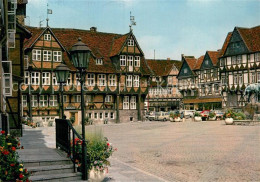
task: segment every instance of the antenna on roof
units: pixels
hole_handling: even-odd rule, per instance
[[[135,17],[131,15],[131,10],[130,13],[130,23],[129,28],[130,26],[130,32],[132,32],[133,28],[132,30],[132,26],[136,26]]]
[[[52,9],[49,9],[48,6],[49,6],[47,2],[47,19],[46,17],[47,28],[49,26],[48,23],[49,20],[48,15],[51,14],[52,14]]]

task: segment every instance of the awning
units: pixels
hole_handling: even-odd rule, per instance
[[[222,102],[222,98],[204,98],[206,99],[201,98],[197,99],[199,98],[195,99],[183,99],[183,103],[185,104],[190,103],[205,103],[218,102]]]

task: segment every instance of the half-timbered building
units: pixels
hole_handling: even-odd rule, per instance
[[[244,91],[246,87],[250,84],[255,83],[259,83],[260,81],[260,26],[249,28],[235,27],[233,32],[229,33],[223,46],[227,48],[222,53],[219,63],[221,78],[223,97],[223,107],[240,108],[246,105],[247,99],[244,95]]]
[[[177,77],[181,65],[181,61],[172,60],[168,59],[166,60],[151,59],[147,60],[148,65],[152,73],[150,81],[149,89],[149,93],[147,96],[146,101],[146,105],[147,111],[168,111],[172,110],[179,109],[179,104],[181,99],[181,95],[179,91],[177,86],[178,82]]]
[[[69,51],[73,45],[77,42],[79,37],[91,50],[91,55],[89,67],[86,71],[85,94],[84,92],[86,112],[86,116],[95,122],[102,122],[106,119],[111,122],[117,122],[136,121],[141,120],[144,110],[144,101],[148,91],[147,84],[150,73],[142,51],[132,31],[123,35],[119,34],[98,32],[94,26],[90,30],[86,30],[55,28],[48,27],[44,28],[27,27],[33,34],[32,38],[26,41],[25,58],[25,74],[23,90],[23,114],[28,116],[31,111],[33,120],[42,120],[46,122],[59,116],[60,106],[59,87],[53,70],[61,63],[66,64],[71,70],[67,83],[64,87],[64,106],[66,118],[74,118],[77,125],[81,119],[80,100],[81,102],[80,90],[79,75],[69,58]]]

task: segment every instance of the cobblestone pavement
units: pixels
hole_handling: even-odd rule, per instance
[[[113,160],[115,159],[127,165],[158,177],[159,178],[154,180],[162,179],[166,181],[208,181],[226,181],[230,182],[237,181],[260,181],[260,126],[244,126],[224,125],[224,121],[209,121],[207,122],[184,122],[180,123],[162,122],[150,122],[136,123],[116,124],[96,126],[88,126],[86,130],[93,130],[99,127],[118,150],[114,154],[111,162],[113,167]],[[137,181],[146,181],[144,178]]]

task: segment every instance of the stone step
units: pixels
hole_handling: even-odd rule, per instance
[[[37,160],[31,159],[33,160],[28,159],[27,160],[23,160],[23,163],[26,168],[31,167],[45,166],[58,165],[63,165],[72,164],[71,160],[69,159],[47,159]]]
[[[27,169],[31,174],[33,176],[43,175],[50,174],[59,174],[64,173],[62,174],[68,173],[72,173],[74,172],[73,165],[74,164],[69,164],[67,165],[54,165],[46,166],[42,166],[34,167],[36,166],[30,167],[27,168]]]
[[[81,179],[81,174],[79,173],[66,173],[62,174],[49,174],[43,175],[31,176],[30,179],[32,181],[39,181],[50,182],[54,182],[61,181],[59,182],[68,181],[80,181]]]

